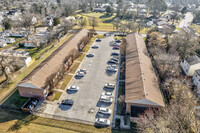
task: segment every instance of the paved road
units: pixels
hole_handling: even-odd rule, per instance
[[[179,27],[180,28],[182,28],[190,26],[192,21],[193,21],[193,17],[194,18],[192,13],[191,12],[187,12],[185,15],[185,18],[180,22]]]
[[[95,122],[96,114],[100,106],[101,107],[106,107],[114,109],[113,108],[113,104],[105,104],[101,102],[99,102],[99,98],[100,98],[102,92],[108,91],[107,89],[103,88],[104,84],[107,83],[116,83],[117,73],[117,72],[113,74],[109,73],[106,72],[107,62],[111,57],[111,53],[117,50],[113,50],[109,45],[109,42],[113,40],[113,36],[112,36],[104,38],[101,42],[94,42],[100,47],[97,49],[90,49],[89,53],[94,53],[95,55],[96,56],[90,58],[86,57],[84,62],[83,63],[80,68],[88,69],[87,70],[87,74],[82,79],[78,79],[74,78],[70,85],[80,86],[80,90],[77,92],[71,93],[73,92],[63,92],[66,94],[63,94],[59,101],[63,99],[69,99],[69,98],[74,100],[74,105],[71,107],[61,105],[54,103],[45,105],[43,112],[46,113],[63,117],[72,118],[89,121],[93,124]],[[90,109],[94,109],[94,113],[89,113]],[[116,89],[112,90],[113,94],[115,94],[115,90]],[[112,120],[112,116],[110,116],[109,119]]]

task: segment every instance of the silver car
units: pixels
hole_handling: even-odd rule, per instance
[[[106,115],[110,115],[112,113],[112,109],[109,109],[104,107],[100,107],[98,111],[98,113],[101,113]]]
[[[109,126],[111,124],[109,120],[107,119],[101,118],[97,118],[96,121],[97,124],[104,126]]]
[[[113,93],[109,92],[104,92],[100,95],[105,96],[113,97]]]
[[[70,86],[66,89],[72,91],[78,91],[79,89],[79,87],[75,86]]]
[[[100,99],[101,102],[110,103],[112,103],[113,99],[113,98],[106,96],[101,96]]]
[[[109,83],[108,83],[103,86],[106,88],[114,89],[115,88],[115,84]]]

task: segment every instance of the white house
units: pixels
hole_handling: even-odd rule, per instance
[[[0,48],[7,46],[7,43],[4,41],[0,41]]]
[[[181,64],[182,69],[187,76],[193,76],[195,71],[196,70],[200,69],[200,60],[198,56],[192,56],[188,58],[187,58],[182,61],[181,60],[180,66]]]
[[[30,48],[35,48],[36,46],[30,41],[24,41],[23,43],[23,47]]]
[[[15,41],[15,39],[13,38],[0,38],[0,41],[5,41],[7,43],[14,43]]]

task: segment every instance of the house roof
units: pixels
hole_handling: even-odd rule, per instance
[[[66,42],[63,44],[55,51],[46,59],[30,73],[29,74],[29,75],[22,80],[18,85],[19,86],[24,83],[29,83],[42,89],[43,88],[45,87],[45,83],[47,78],[52,74],[57,71],[57,70],[62,64],[65,58],[73,48],[77,49],[77,45],[82,38],[83,37],[88,34],[88,30],[82,29],[84,30],[82,30],[73,36],[73,38],[67,42]]]
[[[149,58],[147,50],[142,36],[137,35],[139,34],[132,34],[134,33],[127,35],[126,59],[126,82],[125,99],[126,103],[139,104],[150,106],[164,106],[163,98],[162,97],[157,80],[157,78],[154,71],[152,66],[151,59]]]
[[[200,63],[200,61],[199,57],[195,55],[196,56],[192,56],[190,57],[185,59],[188,64],[190,65],[194,65]]]

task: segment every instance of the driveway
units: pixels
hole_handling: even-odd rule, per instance
[[[111,53],[117,51],[112,49],[109,45],[110,41],[112,41],[114,36],[110,36],[105,38],[100,42],[93,42],[100,47],[97,49],[90,49],[89,53],[93,53],[96,55],[93,57],[86,57],[79,69],[82,68],[87,69],[87,73],[84,77],[80,79],[78,78],[74,78],[69,86],[73,85],[77,86],[80,88],[78,92],[71,92],[65,91],[63,95],[61,97],[59,101],[59,103],[64,99],[73,99],[75,104],[71,107],[63,105],[57,104],[58,103],[48,104],[44,105],[43,112],[44,113],[46,113],[67,118],[80,120],[84,120],[88,121],[92,123],[95,123],[95,119],[97,118],[96,114],[97,114],[99,107],[107,107],[112,109],[113,111],[113,106],[114,100],[112,104],[105,104],[101,102],[99,102],[99,99],[102,93],[106,91],[111,91],[114,95],[115,93],[115,89],[113,90],[108,90],[103,87],[105,83],[116,83],[117,76],[117,72],[115,73],[107,73],[106,70],[107,66],[107,62],[111,57]],[[112,116],[110,116],[109,119],[112,120]]]
[[[185,18],[180,22],[179,27],[180,28],[182,28],[190,26],[193,20],[193,14],[191,12],[188,12],[185,14]]]

